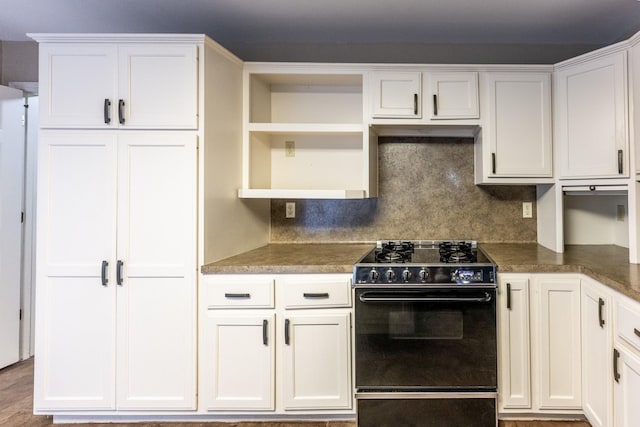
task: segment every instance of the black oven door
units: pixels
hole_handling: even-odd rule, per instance
[[[355,289],[355,343],[356,387],[359,392],[428,391],[497,391],[496,287],[387,288],[369,288]]]

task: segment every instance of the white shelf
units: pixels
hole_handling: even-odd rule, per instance
[[[363,132],[364,126],[362,123],[350,124],[334,123],[251,123],[247,126],[249,132],[258,132],[272,134],[323,134],[327,135],[338,134],[355,134]]]
[[[332,69],[311,64],[298,67],[291,73],[291,67],[277,64],[262,64],[248,67],[245,71],[244,82],[245,91],[243,157],[243,184],[238,193],[239,198],[333,199],[377,197],[377,137],[370,134],[368,125],[364,120],[364,75],[359,72],[340,72],[339,67]]]
[[[343,190],[301,189],[238,189],[238,198],[259,199],[346,199],[360,199],[365,197],[365,190]]]

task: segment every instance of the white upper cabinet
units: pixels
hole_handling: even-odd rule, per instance
[[[535,184],[535,179],[552,178],[552,131],[551,108],[551,78],[550,73],[513,72],[509,73],[496,72],[483,74],[482,78],[485,96],[481,144],[475,148],[483,150],[476,155],[476,182],[481,183],[497,183],[530,181]]]
[[[640,35],[635,38],[635,44],[629,49],[629,74],[630,94],[631,98],[630,105],[632,105],[631,128],[631,135],[633,135],[632,143],[636,147],[640,147]],[[636,174],[640,174],[640,150],[636,148],[635,153],[635,162]]]
[[[370,81],[372,108],[371,113],[374,118],[422,118],[421,100],[422,88],[422,73],[409,71],[405,72],[397,71],[382,71],[380,72],[372,72],[370,76],[371,82]]]
[[[608,178],[629,176],[629,150],[627,120],[627,74],[626,51],[612,53],[592,59],[584,59],[580,62],[561,64],[555,74],[555,83],[556,141],[558,148],[560,178]]]
[[[196,44],[56,43],[42,43],[39,50],[40,70],[40,125],[44,128],[95,128],[197,129],[198,120],[198,59]]]
[[[432,102],[432,106],[430,118],[433,120],[448,119],[475,119],[479,118],[478,86],[478,72],[434,72],[425,74],[429,82],[430,98]]]

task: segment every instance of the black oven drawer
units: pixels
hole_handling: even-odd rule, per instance
[[[382,398],[357,398],[357,413],[358,427],[380,427],[387,426],[391,427],[406,426],[435,427],[497,427],[496,397],[484,397],[482,398],[396,398],[392,399]]]

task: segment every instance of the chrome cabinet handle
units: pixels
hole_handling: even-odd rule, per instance
[[[124,265],[123,261],[119,260],[117,262],[116,276],[116,280],[118,285],[121,286],[123,285],[123,265]]]
[[[124,109],[125,103],[123,99],[120,99],[118,105],[118,109],[119,123],[121,124],[125,124]]]
[[[603,313],[603,308],[605,304],[604,300],[601,298],[599,298],[598,305],[598,310],[599,326],[602,328],[604,328],[605,320],[604,322]]]
[[[105,288],[108,284],[107,270],[108,266],[108,262],[105,260],[102,261],[101,270],[101,280],[102,286],[105,286]]]
[[[618,360],[620,356],[620,354],[618,350],[614,348],[613,353],[613,368],[614,380],[619,383],[620,378],[620,374],[618,371]]]
[[[285,319],[284,326],[285,327],[284,332],[285,343],[286,345],[290,345],[290,323],[289,319]]]
[[[438,109],[437,94],[434,94],[433,97],[433,102],[434,116],[437,116],[438,114]]]
[[[111,121],[110,112],[111,101],[105,97],[104,102],[103,109],[104,123],[108,125]]]
[[[303,297],[309,299],[326,299],[330,297],[329,293],[303,293]]]
[[[268,321],[269,320],[265,319],[263,321],[263,345],[267,346],[268,344]]]
[[[249,299],[251,298],[251,294],[249,293],[225,293],[224,296],[229,299]]]
[[[623,150],[618,150],[617,154],[618,166],[618,173],[621,174],[623,173]]]
[[[508,310],[511,310],[511,284],[509,283],[506,284],[507,289],[507,293],[506,298],[507,298],[506,307]]]

